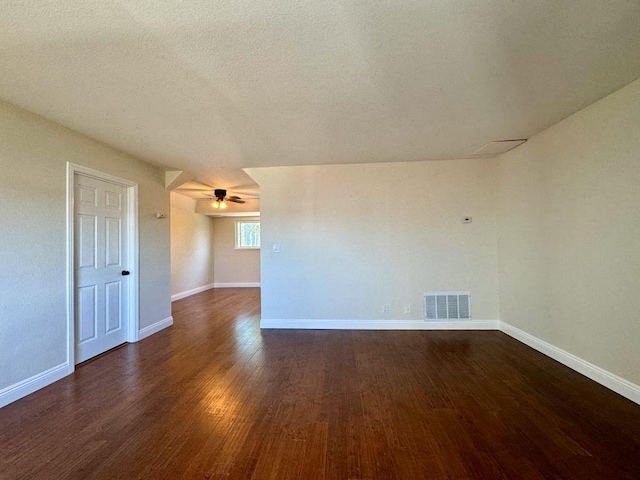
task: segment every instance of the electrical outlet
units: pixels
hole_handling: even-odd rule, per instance
[[[382,313],[385,314],[389,314],[390,310],[390,306],[387,304],[383,304],[382,307]]]
[[[281,252],[281,248],[280,244],[273,244],[272,247],[272,252],[275,253],[279,253]]]
[[[411,312],[411,304],[406,304],[404,308],[404,313],[406,314],[410,314]]]

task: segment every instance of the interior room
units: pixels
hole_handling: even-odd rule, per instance
[[[640,335],[636,299],[640,281],[640,3],[636,1],[355,1],[106,2],[67,0],[49,3],[1,2],[0,63],[0,479],[204,478],[208,479],[637,478],[640,467]]]

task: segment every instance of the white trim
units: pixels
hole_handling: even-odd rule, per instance
[[[350,320],[328,319],[262,319],[260,325],[261,329],[325,329],[348,330],[499,330],[611,390],[640,405],[640,386],[633,383],[564,350],[504,322],[497,320],[426,321],[422,320]]]
[[[640,405],[640,386],[599,367],[515,327],[497,320],[448,321],[396,320],[329,320],[307,319],[261,319],[261,328],[286,329],[348,329],[371,330],[499,330],[508,335],[632,401]],[[74,372],[74,363],[63,363],[0,390],[0,408],[28,395]],[[173,317],[169,317],[139,330],[138,340],[141,340],[173,325]]]
[[[238,282],[236,283],[213,283],[175,294],[170,297],[172,302],[212,289],[217,288],[258,288],[262,285],[260,282]]]
[[[150,325],[139,330],[138,340],[141,340],[150,336],[160,331],[173,325],[173,317],[171,316],[167,318]]]
[[[438,321],[410,320],[350,320],[328,319],[261,319],[260,328],[287,329],[321,329],[352,330],[499,330],[499,320],[460,320]]]
[[[214,283],[210,284],[199,287],[179,293],[175,294],[171,296],[171,301],[173,302],[180,299],[188,297],[192,295],[206,291],[216,287]]]
[[[75,368],[75,307],[74,296],[75,292],[74,277],[74,201],[75,175],[80,174],[104,181],[117,184],[127,189],[128,199],[128,216],[130,220],[127,235],[128,246],[127,251],[127,264],[131,272],[129,283],[128,300],[127,341],[133,343],[138,341],[139,319],[139,263],[138,188],[137,184],[128,180],[96,170],[69,162],[67,162],[67,203],[66,207],[67,225],[67,363],[71,374]]]
[[[209,212],[200,212],[206,215],[212,217],[259,217],[261,212],[229,212],[225,213]]]
[[[134,343],[139,340],[139,272],[140,268],[139,259],[139,233],[138,210],[138,185],[134,183],[128,189],[128,215],[130,219],[128,235],[128,261],[127,263],[130,267],[130,276],[128,298],[128,310],[129,314],[128,331],[128,342]]]
[[[0,391],[0,408],[5,406],[30,394],[72,373],[73,369],[69,367],[69,363],[63,363],[31,377],[18,382],[5,388]]]
[[[540,352],[613,391],[634,402],[640,405],[640,386],[633,383],[587,361],[515,327],[504,322],[500,322],[500,330],[506,334]]]

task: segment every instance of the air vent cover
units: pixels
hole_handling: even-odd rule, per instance
[[[424,294],[424,316],[425,320],[458,319],[471,320],[470,292],[429,292]]]

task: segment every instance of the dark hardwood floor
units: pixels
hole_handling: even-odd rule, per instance
[[[174,303],[174,326],[138,343],[122,347],[81,366],[75,374],[0,410],[0,479],[9,479],[417,479],[640,479],[640,407],[499,332],[387,331],[259,331],[259,289],[212,290]]]

